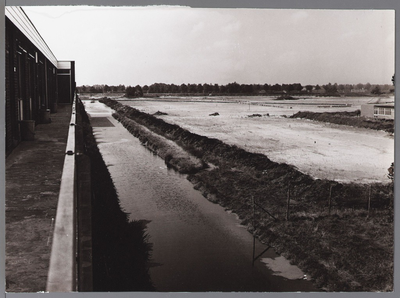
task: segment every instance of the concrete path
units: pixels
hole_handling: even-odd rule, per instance
[[[6,158],[6,292],[32,292],[45,291],[48,271],[52,236],[56,211],[68,132],[71,115],[71,105],[59,106],[57,113],[51,115],[52,123],[36,125],[35,140],[23,142]]]

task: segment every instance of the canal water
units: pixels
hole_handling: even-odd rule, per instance
[[[166,167],[164,161],[149,151],[119,123],[111,115],[112,110],[98,102],[84,101],[86,110],[92,118],[93,129],[100,151],[112,177],[118,193],[122,209],[130,215],[130,220],[142,220],[146,222],[149,241],[153,246],[151,265],[149,272],[157,292],[199,292],[218,291],[277,292],[318,291],[297,267],[290,265],[284,258],[277,255],[270,249],[252,265],[253,247],[253,236],[241,225],[236,215],[226,211],[220,206],[205,199],[184,176]],[[262,253],[267,247],[256,240],[256,255]]]

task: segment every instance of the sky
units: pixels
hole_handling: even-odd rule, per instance
[[[376,84],[390,84],[395,65],[394,54],[395,27],[393,10],[322,10],[195,8],[179,6],[115,7],[99,6],[28,6],[23,8],[58,60],[74,60],[76,64],[76,81],[78,86],[95,84],[143,86],[155,83],[179,84],[227,84],[233,82],[244,84],[284,84],[295,83],[319,85],[330,83],[347,84],[367,83]]]

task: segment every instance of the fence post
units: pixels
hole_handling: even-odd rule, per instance
[[[252,221],[253,229],[253,253],[252,262],[252,266],[254,266],[255,256],[255,229],[256,231],[255,224],[255,203],[254,196],[252,196],[253,212],[253,223]]]
[[[287,197],[287,203],[286,218],[287,222],[289,219],[289,215],[290,199],[290,180],[288,184]]]
[[[331,203],[332,189],[332,185],[330,185],[329,195],[328,204],[329,207],[328,212],[329,216],[331,213]]]

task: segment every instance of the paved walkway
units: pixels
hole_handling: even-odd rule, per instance
[[[23,142],[6,158],[6,292],[32,292],[45,291],[51,250],[51,243],[61,178],[70,119],[71,115],[71,105],[59,106],[57,113],[51,115],[52,123],[36,125],[35,140]]]

